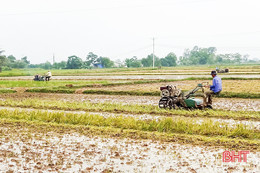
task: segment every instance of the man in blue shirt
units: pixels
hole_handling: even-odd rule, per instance
[[[212,95],[218,95],[222,90],[222,83],[221,78],[218,77],[216,71],[212,71],[211,74],[213,78],[213,84],[207,87],[211,88],[210,89],[210,91],[206,91],[204,94],[204,107],[213,107],[211,106],[212,104]]]

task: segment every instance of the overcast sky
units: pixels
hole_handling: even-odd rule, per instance
[[[52,62],[54,54],[56,62],[67,60],[68,56],[74,55],[78,56],[84,60],[90,51],[100,56],[110,57],[113,60],[129,58],[136,56],[140,59],[153,52],[152,42],[155,37],[155,55],[161,58],[172,52],[176,53],[180,57],[183,53],[185,48],[192,48],[196,45],[200,47],[211,47],[213,46],[217,48],[217,54],[224,53],[232,53],[249,54],[251,59],[255,58],[260,59],[260,0],[0,0],[0,19],[1,23],[0,30],[0,50],[5,50],[5,55],[13,55],[18,59],[27,56],[31,63],[42,63],[47,61]]]

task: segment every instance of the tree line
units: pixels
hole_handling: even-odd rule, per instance
[[[7,56],[3,55],[3,51],[0,51],[0,70],[10,70],[13,68],[32,68],[55,69],[82,69],[101,68],[124,67],[153,67],[153,53],[144,58],[138,59],[135,55],[131,58],[127,58],[123,61],[118,60],[113,62],[110,58],[97,55],[90,51],[84,60],[79,57],[75,55],[68,57],[67,61],[55,62],[52,64],[48,61],[44,63],[36,64],[30,64],[26,56],[18,60],[12,55]],[[247,63],[253,60],[248,60],[249,55],[242,55],[238,53],[220,54],[216,54],[217,49],[214,47],[205,48],[201,48],[195,45],[193,49],[186,49],[183,54],[183,55],[178,58],[172,51],[166,57],[160,58],[154,55],[154,67],[173,67],[179,65],[210,65],[217,64],[215,65],[228,64],[236,64]]]

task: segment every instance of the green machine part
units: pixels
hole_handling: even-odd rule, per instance
[[[187,99],[184,100],[184,101],[186,104],[188,108],[196,108],[198,104],[199,105],[202,105],[203,103],[203,101],[199,99],[191,98]]]

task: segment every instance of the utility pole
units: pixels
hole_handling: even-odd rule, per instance
[[[154,67],[154,36],[153,38],[153,69]]]
[[[55,62],[55,57],[53,52],[53,65]]]

